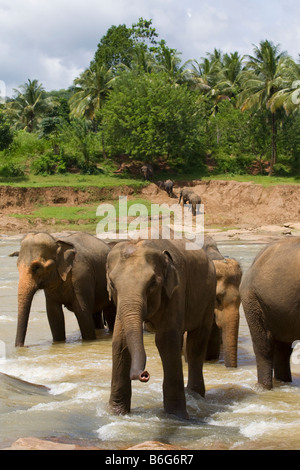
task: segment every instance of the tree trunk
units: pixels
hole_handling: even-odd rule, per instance
[[[272,113],[272,153],[270,169],[270,176],[274,175],[273,174],[274,165],[276,164],[277,156],[277,126],[275,113]]]

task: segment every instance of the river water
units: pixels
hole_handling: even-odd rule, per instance
[[[21,437],[54,438],[67,442],[88,443],[103,449],[121,449],[149,440],[164,442],[194,450],[205,449],[300,449],[300,369],[296,355],[292,361],[293,384],[277,384],[271,392],[258,392],[256,388],[256,365],[248,328],[242,309],[239,340],[238,368],[234,370],[225,369],[222,357],[218,363],[205,363],[204,372],[206,387],[206,398],[198,400],[191,396],[187,396],[190,421],[174,419],[165,415],[162,408],[162,368],[152,333],[145,333],[145,345],[148,358],[147,369],[152,376],[149,384],[133,383],[132,413],[124,417],[112,416],[107,407],[110,393],[111,363],[111,337],[103,332],[95,342],[82,343],[74,315],[66,310],[67,343],[53,346],[45,311],[44,293],[39,292],[34,299],[26,341],[27,348],[15,350],[14,343],[16,330],[18,273],[15,259],[7,256],[20,248],[18,239],[2,238],[0,245],[0,450]],[[231,243],[219,243],[219,249],[225,255],[235,257],[241,264],[244,271],[250,266],[255,256],[263,245],[237,242]]]

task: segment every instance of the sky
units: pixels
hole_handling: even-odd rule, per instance
[[[48,91],[68,88],[76,77],[87,68],[94,56],[98,43],[112,25],[124,24],[129,27],[141,17],[153,21],[152,25],[159,35],[159,39],[164,39],[168,47],[176,49],[181,55],[183,61],[190,59],[200,60],[216,48],[224,52],[238,51],[241,55],[253,53],[253,45],[259,45],[260,41],[267,39],[281,46],[281,50],[287,51],[296,61],[300,52],[300,0],[209,0],[0,0],[0,98],[5,91],[7,96],[13,96],[13,90],[23,84],[29,79],[37,79]]]

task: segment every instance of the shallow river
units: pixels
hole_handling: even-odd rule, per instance
[[[133,387],[132,413],[124,417],[112,416],[107,408],[110,391],[111,361],[111,336],[103,334],[94,342],[82,344],[74,315],[66,310],[67,344],[52,345],[50,331],[45,312],[44,294],[40,292],[35,296],[26,340],[27,347],[16,351],[14,344],[16,330],[18,273],[15,259],[7,256],[19,248],[18,240],[0,239],[0,448],[6,447],[20,437],[54,438],[111,449],[125,448],[148,440],[159,441],[192,449],[300,449],[300,365],[292,365],[294,384],[277,384],[272,392],[256,392],[256,366],[249,331],[242,310],[239,340],[238,369],[226,370],[221,357],[219,363],[205,363],[204,372],[207,393],[206,398],[200,400],[187,396],[188,409],[191,419],[184,421],[167,417],[162,411],[162,370],[153,335],[145,333],[145,344],[148,358],[147,369],[151,375],[151,381],[147,385],[135,383]],[[225,255],[236,257],[246,271],[262,244],[243,244],[235,242],[219,244],[220,251]],[[297,363],[296,355],[292,362]],[[12,378],[1,374],[9,374]]]

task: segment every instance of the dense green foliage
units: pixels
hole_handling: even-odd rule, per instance
[[[112,170],[114,160],[120,157],[159,165],[164,164],[176,171],[186,172],[197,169],[200,174],[217,173],[240,174],[255,173],[297,176],[300,168],[300,65],[270,41],[265,40],[255,47],[252,54],[241,58],[236,51],[226,55],[216,49],[200,60],[182,63],[179,52],[169,48],[164,40],[160,39],[151,21],[141,19],[129,29],[126,25],[112,26],[100,41],[91,64],[75,81],[71,89],[46,92],[38,80],[28,80],[0,109],[0,176],[15,177],[26,173],[41,174],[63,174],[70,171],[91,174]]]

